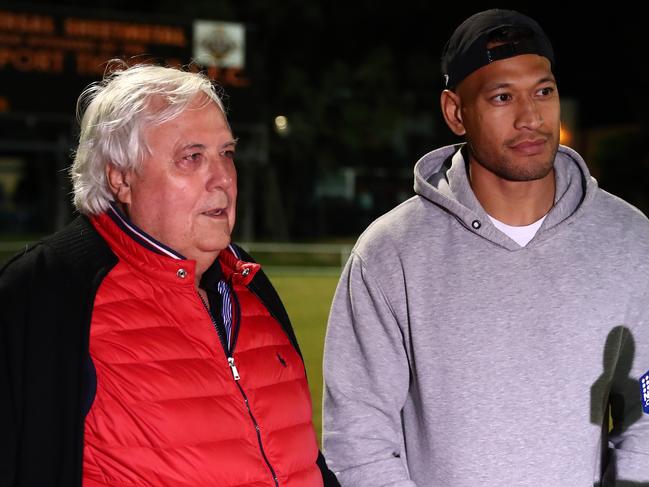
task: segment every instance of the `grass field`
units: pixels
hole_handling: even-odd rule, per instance
[[[279,294],[288,312],[296,333],[306,366],[313,403],[313,420],[319,439],[321,434],[322,386],[322,363],[324,339],[326,330],[326,324],[332,299],[338,280],[338,275],[309,275],[299,274],[298,270],[294,271],[289,274],[275,272],[270,267],[267,272]]]

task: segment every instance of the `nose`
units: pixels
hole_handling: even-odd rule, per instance
[[[213,157],[207,165],[207,172],[206,187],[208,191],[218,190],[216,189],[226,190],[231,188],[236,185],[236,171],[232,160],[226,156],[223,156],[217,153],[216,157]]]
[[[515,125],[516,129],[523,129],[536,130],[542,126],[544,120],[536,100],[530,97],[525,97],[520,99],[519,99],[517,115]]]

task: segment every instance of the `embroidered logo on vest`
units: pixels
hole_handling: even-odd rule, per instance
[[[276,354],[279,361],[283,367],[287,367],[287,364],[284,358],[278,353]]]

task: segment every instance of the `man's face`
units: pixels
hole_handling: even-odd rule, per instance
[[[136,225],[155,238],[188,258],[200,260],[212,259],[230,243],[230,237],[235,221],[237,186],[236,172],[233,161],[235,145],[231,132],[219,107],[213,102],[205,104],[203,97],[198,97],[188,108],[177,117],[162,124],[145,128],[144,135],[151,154],[143,160],[140,168],[125,175],[128,187],[117,194],[118,200],[125,205],[129,217]]]
[[[511,181],[530,181],[544,178],[552,171],[554,159],[558,148],[560,124],[560,107],[558,91],[549,60],[538,55],[526,54],[494,62],[479,69],[467,77],[459,84],[456,92],[460,100],[460,114],[472,162],[480,164],[500,178]]]

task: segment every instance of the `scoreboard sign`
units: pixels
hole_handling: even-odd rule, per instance
[[[214,80],[227,88],[242,88],[251,84],[245,73],[245,30],[243,24],[210,20],[184,20],[164,21],[147,16],[122,15],[117,13],[85,14],[61,10],[6,7],[0,7],[0,112],[74,113],[75,100],[86,85],[101,78],[109,60],[118,58],[130,64],[152,62],[173,66],[187,66],[191,69],[204,71]]]

